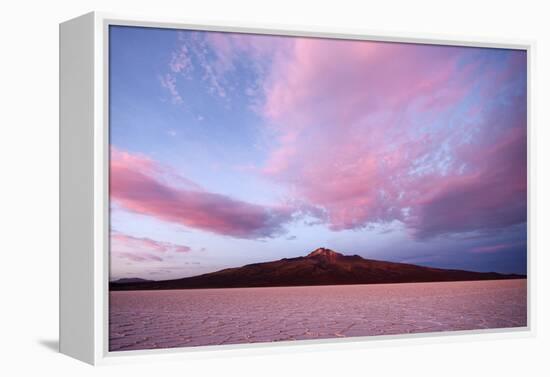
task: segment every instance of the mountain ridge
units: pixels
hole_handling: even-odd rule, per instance
[[[123,284],[130,283],[135,283],[150,282],[154,280],[145,279],[136,277],[131,277],[129,278],[122,278],[111,281],[111,283]]]
[[[110,282],[110,290],[152,290],[175,289],[228,288],[296,286],[334,285],[370,284],[458,281],[515,279],[525,278],[525,275],[511,274],[502,274],[494,272],[478,272],[462,270],[434,268],[404,263],[391,262],[367,259],[357,255],[345,255],[324,247],[319,247],[306,255],[292,258],[285,258],[275,261],[255,263],[237,267],[223,269],[218,271],[190,277],[160,281],[130,282]]]

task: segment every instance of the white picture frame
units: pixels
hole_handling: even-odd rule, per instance
[[[535,254],[531,246],[533,224],[531,187],[528,196],[528,325],[524,328],[445,332],[411,335],[399,335],[287,342],[136,351],[108,352],[108,212],[108,157],[109,153],[108,134],[108,29],[110,25],[144,26],[148,27],[253,33],[415,43],[522,49],[527,51],[528,67],[528,149],[531,157],[533,132],[531,123],[532,107],[531,94],[534,42],[477,38],[453,38],[428,35],[402,34],[389,34],[346,29],[330,30],[306,27],[243,24],[224,22],[214,24],[155,17],[141,17],[93,12],[60,24],[60,352],[91,364],[101,364],[165,358],[206,357],[241,354],[260,354],[272,352],[293,352],[297,349],[313,350],[379,346],[396,342],[422,342],[474,340],[480,337],[502,338],[534,336],[533,302],[534,262]],[[529,167],[528,182],[533,173]]]

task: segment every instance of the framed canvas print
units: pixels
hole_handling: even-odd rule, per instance
[[[60,351],[90,363],[166,354],[181,355],[193,351],[255,350],[260,346],[310,347],[439,335],[488,336],[493,333],[531,332],[529,301],[530,266],[528,200],[529,71],[531,44],[487,41],[457,41],[312,30],[260,29],[237,25],[201,25],[91,13],[60,25],[61,156]]]

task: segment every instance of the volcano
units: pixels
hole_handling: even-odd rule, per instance
[[[249,264],[241,267],[224,269],[219,271],[195,276],[172,280],[156,281],[110,282],[110,290],[146,290],[257,287],[304,286],[327,285],[370,284],[461,281],[484,280],[518,279],[525,278],[525,275],[509,274],[502,274],[494,272],[477,272],[461,270],[435,268],[409,264],[365,259],[357,255],[345,255],[326,248],[319,248],[304,256],[261,263]]]

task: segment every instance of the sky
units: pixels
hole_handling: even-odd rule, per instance
[[[109,80],[111,249],[110,280],[134,277],[157,280],[185,277],[253,263],[305,255],[321,246],[349,255],[436,267],[526,274],[527,250],[527,166],[526,51],[518,50],[294,37],[116,26],[110,26]]]

